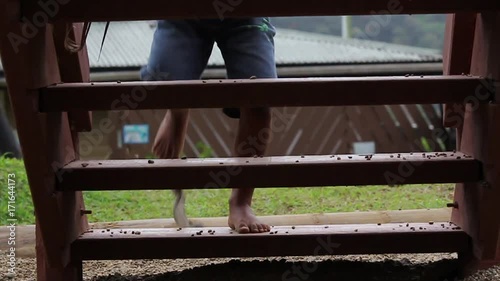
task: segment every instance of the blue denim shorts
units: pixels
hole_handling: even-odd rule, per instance
[[[259,17],[256,18],[232,19],[168,20],[160,20],[155,32],[147,66],[141,69],[141,79],[149,81],[156,80],[191,80],[200,79],[202,73],[206,67],[215,41],[220,49],[225,62],[228,79],[244,79],[253,76],[260,78],[277,78],[275,59],[274,38],[276,31],[269,18]],[[226,109],[223,111],[231,117],[239,117],[239,109]]]

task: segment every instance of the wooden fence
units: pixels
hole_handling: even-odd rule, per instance
[[[440,151],[450,148],[444,144],[451,139],[442,125],[441,112],[431,105],[396,105],[392,106],[356,106],[334,107],[308,107],[274,108],[272,112],[273,118],[271,141],[267,155],[303,155],[372,152],[423,151],[427,150]],[[151,157],[151,147],[157,130],[165,112],[164,110],[142,110],[144,111],[112,112],[107,113],[115,126],[115,130],[106,136],[104,142],[109,148],[109,159]],[[196,109],[191,111],[189,127],[184,152],[187,157],[220,157],[231,156],[239,121],[225,116],[220,109]],[[123,126],[129,124],[149,124],[147,144],[127,144],[123,142]],[[263,132],[260,137],[270,137]],[[95,123],[100,122],[97,117]]]

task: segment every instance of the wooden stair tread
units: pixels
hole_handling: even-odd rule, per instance
[[[219,18],[223,17],[290,16],[369,15],[375,11],[385,14],[443,14],[465,12],[475,12],[499,10],[499,3],[495,0],[459,1],[453,0],[399,0],[395,1],[379,0],[324,1],[320,0],[310,2],[306,5],[300,1],[280,0],[266,1],[262,0],[244,1],[220,1],[216,2],[206,0],[202,1],[196,0],[172,1],[145,0],[140,2],[130,1],[108,0],[104,2],[97,0],[73,0],[65,1],[62,6],[56,4],[59,9],[58,13],[51,14],[50,21],[82,22],[87,21],[115,21],[138,20],[148,20],[170,18]],[[36,12],[42,9],[37,2],[28,1],[21,6],[21,13],[28,18],[33,18]]]
[[[332,106],[410,104],[465,103],[476,93],[478,86],[487,83],[483,78],[460,76],[398,77],[309,78],[251,79],[242,80],[172,81],[109,82],[83,83],[68,83],[55,85],[40,89],[39,100],[39,111],[44,112],[51,112],[75,110],[129,110],[179,108],[211,108],[265,106],[275,107],[288,106]],[[495,97],[491,92],[489,97],[483,94],[477,102],[487,103]],[[126,93],[127,98],[122,97]]]
[[[333,155],[295,156],[222,158],[186,159],[161,160],[153,159],[73,161],[57,172],[61,179],[56,186],[60,190],[121,190],[222,188],[315,186],[397,184],[475,182],[481,180],[481,163],[470,156],[457,152],[445,152],[441,153],[403,153],[364,155]]]
[[[227,227],[193,228],[176,229],[172,228],[144,229],[94,229],[81,235],[72,245],[72,257],[77,260],[168,258],[246,257],[325,255],[403,253],[458,252],[466,250],[468,246],[468,235],[455,225],[448,222],[435,222],[431,223],[394,223],[380,224],[321,225],[307,226],[285,226],[273,227],[270,233],[248,234],[238,234]]]

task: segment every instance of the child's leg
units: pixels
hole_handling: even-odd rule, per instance
[[[216,40],[224,57],[228,73],[228,78],[232,79],[247,78],[254,76],[258,78],[277,78],[274,54],[274,41],[275,29],[269,22],[267,18],[251,18],[253,19],[229,20],[221,34]],[[241,108],[239,128],[234,149],[237,156],[243,156],[263,155],[266,150],[270,132],[271,113],[269,108]],[[270,226],[259,221],[253,213],[251,206],[254,188],[240,189],[234,188],[229,201],[230,213],[228,221],[230,227],[241,233],[252,232],[266,232],[270,230]]]
[[[269,109],[265,108],[248,109],[242,108],[241,113],[239,127],[235,145],[235,151],[237,156],[241,156],[264,155],[267,146],[267,142],[270,131],[270,124],[271,118]],[[229,201],[230,211],[228,222],[230,227],[241,233],[254,232],[266,232],[270,230],[269,225],[260,222],[253,213],[251,206],[254,189],[250,188],[240,189],[234,187]]]
[[[148,66],[141,71],[141,76],[142,80],[189,80],[199,79],[207,63],[213,47],[213,40],[203,34],[195,22],[191,21],[177,20],[164,20],[158,22],[158,27],[155,33],[152,45]],[[177,109],[173,110],[168,110],[161,124],[154,141],[153,150],[155,156],[164,159],[178,158],[183,148],[187,126],[189,110],[185,109]],[[179,226],[187,227],[189,223],[185,214],[184,207],[184,197],[181,190],[176,190],[176,206],[174,210],[174,217]]]

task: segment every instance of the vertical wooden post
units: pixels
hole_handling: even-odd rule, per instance
[[[60,82],[60,78],[51,26],[34,27],[29,34],[27,25],[11,20],[18,17],[19,2],[0,0],[0,7],[6,8],[0,12],[0,53],[7,81],[9,93],[16,121],[36,215],[37,225],[37,281],[78,281],[78,268],[70,263],[70,243],[89,227],[86,219],[80,212],[83,204],[80,192],[56,193],[55,186],[59,176],[58,169],[75,159],[74,146],[72,142],[67,115],[63,113],[40,114],[38,110],[36,89]],[[8,11],[13,13],[14,17],[6,16]]]
[[[54,26],[54,37],[55,47],[58,59],[58,65],[60,72],[62,82],[90,82],[90,69],[87,48],[85,45],[78,53],[71,53],[65,49],[64,44],[66,36],[79,45],[83,31],[83,23],[56,23]],[[80,145],[78,132],[88,132],[92,130],[92,113],[90,112],[77,110],[68,112],[68,116],[75,152],[75,158],[80,159],[79,147]],[[82,201],[83,203],[83,195],[80,195]]]
[[[481,183],[472,183],[458,184],[455,191],[455,200],[459,206],[452,211],[452,221],[462,227],[472,238],[473,247],[472,252],[472,259],[469,263],[469,267],[473,269],[500,263],[499,255],[500,225],[500,206],[498,202],[500,195],[500,104],[491,104],[479,105],[476,101],[485,97],[485,93],[489,91],[500,91],[500,67],[500,13],[491,12],[482,14],[477,19],[471,68],[471,75],[489,77],[497,81],[486,84],[479,84],[475,93],[471,93],[470,102],[466,107],[464,118],[462,137],[459,151],[472,155],[482,162],[485,181]]]
[[[56,23],[54,26],[54,37],[56,50],[58,58],[58,65],[60,70],[62,82],[89,82],[90,80],[89,60],[86,46],[76,53],[71,53],[64,48],[64,41],[68,30],[68,37],[79,44],[83,30],[83,23]],[[70,127],[74,129],[75,133],[82,132],[87,132],[92,130],[92,113],[85,111],[70,111],[68,115],[70,123]],[[73,138],[77,141],[77,135]]]
[[[477,14],[473,13],[449,14],[446,21],[443,56],[443,75],[453,75],[468,74],[470,71],[473,43],[475,30],[475,26]],[[443,123],[445,127],[456,128],[457,140],[457,148],[460,147],[460,138],[462,130],[465,108],[465,104],[445,104],[443,110]]]

